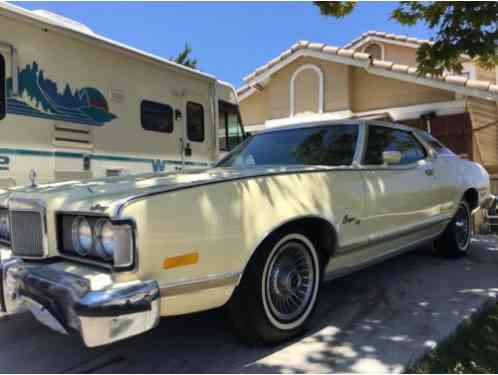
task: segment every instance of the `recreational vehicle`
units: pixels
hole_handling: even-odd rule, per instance
[[[236,90],[231,86],[210,75],[143,52],[100,36],[84,25],[67,18],[45,11],[31,11],[2,2],[0,11],[0,190],[27,184],[38,184],[50,181],[82,179],[145,172],[207,167],[243,139],[244,133],[240,118]]]

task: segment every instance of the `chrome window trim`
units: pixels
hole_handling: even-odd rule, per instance
[[[40,215],[42,231],[42,255],[34,257],[32,256],[22,256],[23,259],[34,259],[32,260],[47,258],[49,254],[48,243],[47,210],[45,204],[42,200],[38,199],[16,198],[9,198],[7,201],[10,221],[12,224],[12,212],[35,212]],[[16,252],[14,242],[11,240],[10,247],[15,256]],[[13,236],[14,232],[11,223],[11,239]]]
[[[362,162],[363,158],[366,148],[368,133],[368,128],[366,123],[359,121],[358,126],[359,130],[355,153],[353,160],[353,165],[357,168],[361,167]]]

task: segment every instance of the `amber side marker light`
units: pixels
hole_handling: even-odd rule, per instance
[[[190,253],[182,255],[171,257],[166,258],[163,263],[163,268],[165,269],[169,269],[184,266],[195,264],[197,263],[199,259],[199,254],[196,252],[192,252],[194,253]]]

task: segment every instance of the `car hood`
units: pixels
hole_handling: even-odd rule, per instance
[[[112,215],[116,212],[117,206],[127,199],[155,193],[172,191],[215,183],[276,174],[318,170],[324,168],[304,166],[305,167],[272,167],[240,169],[228,168],[218,168],[191,170],[172,173],[154,173],[88,180],[59,182],[34,187],[29,186],[14,188],[0,196],[0,206],[16,200],[39,200],[44,201],[47,208],[56,210],[86,212],[95,211]]]

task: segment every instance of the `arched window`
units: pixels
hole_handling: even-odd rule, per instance
[[[382,60],[383,58],[383,49],[381,45],[374,43],[368,45],[364,48],[364,52],[371,55],[374,59],[378,60]]]
[[[298,68],[293,74],[290,81],[290,115],[291,117],[298,113],[310,112],[319,113],[323,113],[324,91],[324,78],[322,70],[318,66],[311,64],[307,64]]]

